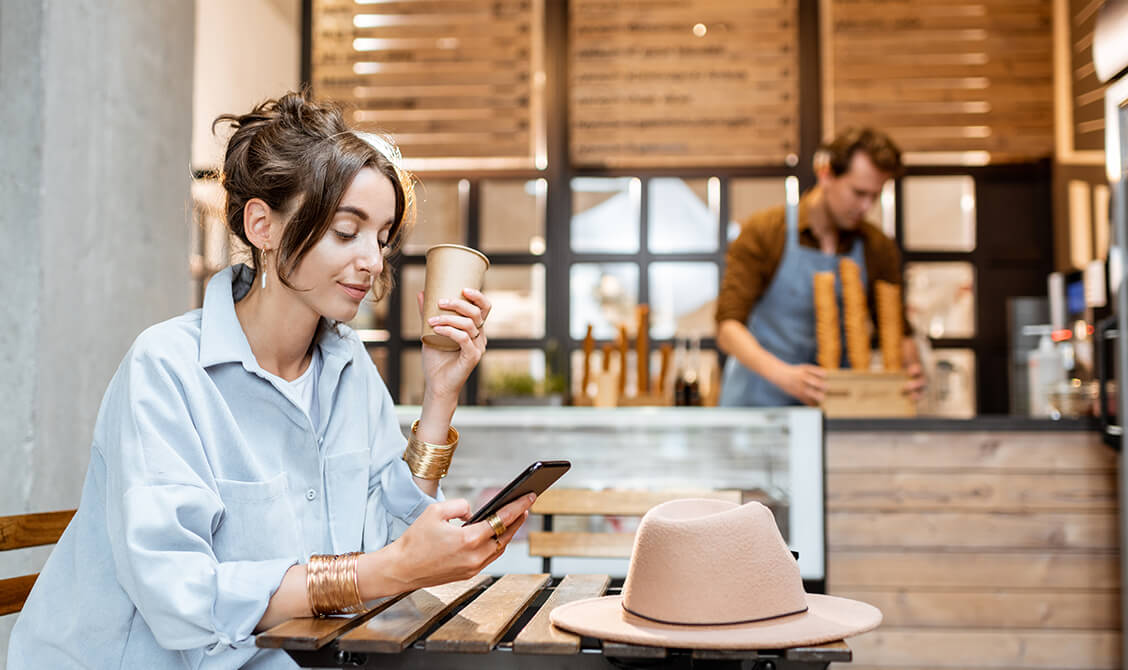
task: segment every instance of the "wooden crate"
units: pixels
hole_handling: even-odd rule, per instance
[[[912,417],[916,415],[915,403],[903,390],[909,379],[906,373],[894,372],[844,370],[827,370],[828,389],[821,407],[828,418],[883,418]]]

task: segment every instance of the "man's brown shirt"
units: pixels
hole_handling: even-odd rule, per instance
[[[752,215],[743,223],[739,236],[729,246],[726,256],[726,266],[717,302],[716,322],[733,319],[745,324],[752,310],[769,287],[782,259],[786,244],[786,219],[784,206],[777,206]],[[863,221],[855,231],[839,231],[837,254],[849,255],[857,238],[862,239],[868,285],[867,290],[871,318],[875,314],[874,281],[879,279],[902,286],[900,253],[896,244],[871,222]],[[810,194],[801,197],[798,214],[799,242],[804,247],[819,249],[820,243],[811,230],[808,213],[810,204]],[[906,317],[904,326],[906,335],[912,332]]]

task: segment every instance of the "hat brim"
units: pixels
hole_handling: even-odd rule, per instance
[[[776,649],[831,642],[874,629],[882,622],[881,610],[866,603],[850,599],[816,594],[807,594],[808,610],[802,613],[760,622],[724,625],[676,625],[657,623],[628,613],[622,606],[622,596],[610,596],[580,600],[560,606],[551,612],[550,618],[553,625],[585,636],[638,645],[696,649],[727,649],[731,650]]]

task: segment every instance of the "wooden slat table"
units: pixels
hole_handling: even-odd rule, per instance
[[[844,642],[780,650],[721,651],[673,649],[627,645],[584,638],[550,626],[549,613],[556,607],[576,600],[620,591],[606,575],[571,575],[552,581],[547,574],[508,575],[495,579],[482,575],[472,579],[420,590],[374,604],[371,610],[355,616],[323,619],[302,618],[290,620],[257,636],[258,647],[285,649],[302,668],[480,668],[486,660],[489,668],[535,668],[601,668],[632,663],[674,668],[741,668],[751,670],[825,670],[831,662],[850,662],[853,654]]]

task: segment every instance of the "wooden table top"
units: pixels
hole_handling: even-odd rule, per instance
[[[492,652],[510,657],[536,655],[555,657],[554,667],[577,667],[606,663],[601,657],[648,659],[667,659],[672,666],[681,665],[680,659],[700,668],[703,661],[731,662],[746,659],[770,659],[775,668],[824,668],[831,662],[850,662],[853,653],[844,642],[777,650],[717,651],[709,650],[683,650],[621,644],[588,639],[551,626],[548,615],[555,607],[580,599],[618,592],[607,575],[571,575],[553,580],[546,574],[509,574],[496,579],[483,574],[471,579],[419,590],[404,595],[371,603],[368,611],[352,616],[292,619],[256,636],[258,647],[284,649],[302,666],[335,667],[417,667],[419,654],[427,653],[427,666],[470,667],[466,662]],[[390,655],[417,657],[415,663],[399,664]]]

